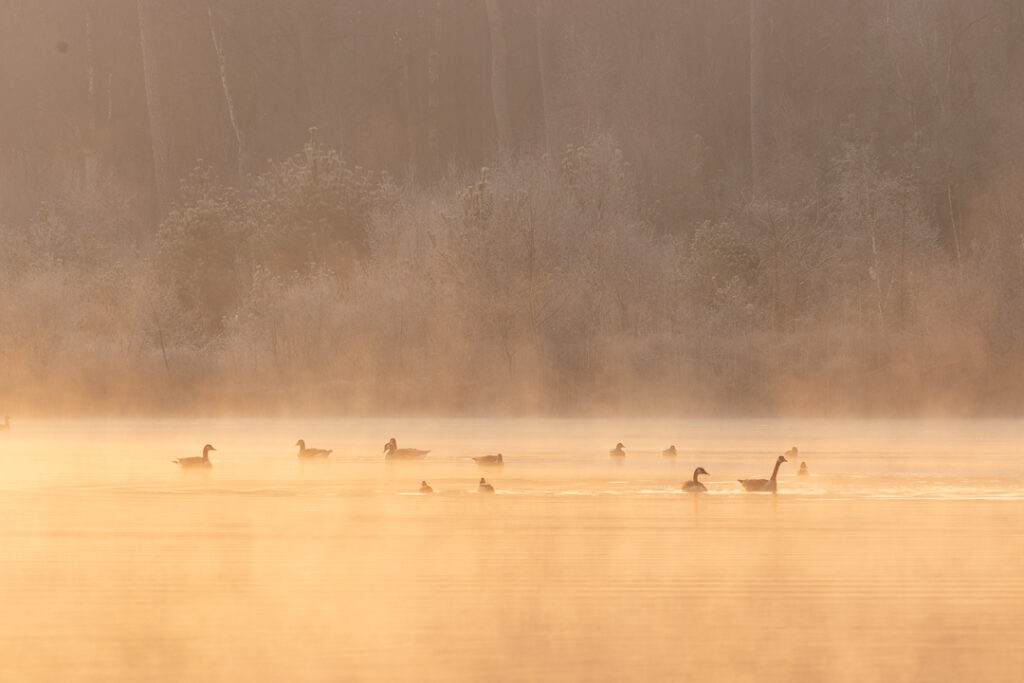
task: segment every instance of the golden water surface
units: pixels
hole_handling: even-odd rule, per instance
[[[13,421],[11,432],[0,435],[0,680],[5,681],[753,681],[1019,681],[1024,674],[1024,422],[1006,421],[532,420],[222,420]],[[797,461],[782,465],[778,495],[744,493],[735,478],[769,475],[776,456],[795,444],[813,476],[796,477]],[[183,474],[169,460],[200,454],[204,443],[216,445],[210,476]],[[393,435],[403,446],[431,449],[424,462],[387,464],[382,445]],[[301,437],[309,446],[334,449],[328,463],[301,465],[292,444]],[[690,496],[679,489],[698,464],[708,470],[708,494]],[[501,451],[507,463],[502,470],[480,470],[469,457]],[[607,454],[619,440],[628,454],[620,467]],[[495,484],[495,496],[476,493],[479,476]],[[438,491],[431,496],[415,493],[424,478]],[[660,454],[672,442],[679,451],[674,461]]]

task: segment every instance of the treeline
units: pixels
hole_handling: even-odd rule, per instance
[[[417,412],[908,413],[1017,413],[1024,383],[1024,167],[1024,17],[1020,3],[1004,0],[935,3],[750,0],[712,3],[536,2],[175,2],[112,0],[108,2],[12,2],[0,9],[0,152],[0,406],[8,410],[204,410]]]

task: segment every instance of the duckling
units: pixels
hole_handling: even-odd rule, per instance
[[[419,489],[419,493],[424,494],[433,493],[434,489],[425,481],[422,481]]]
[[[615,447],[615,448],[609,451],[610,457],[619,459],[624,458],[626,454],[624,450],[624,446],[620,441]]]
[[[692,480],[683,483],[682,487],[682,491],[696,493],[707,491],[706,486],[698,480],[698,476],[701,475],[709,476],[707,472],[701,467],[697,467],[694,472]]]
[[[301,459],[324,458],[328,457],[334,450],[328,450],[316,448],[307,448],[303,439],[301,439],[296,442],[295,446],[299,447],[298,457]]]
[[[503,457],[501,453],[496,455],[474,456],[473,459],[480,467],[503,467]]]
[[[208,469],[212,468],[212,464],[209,458],[209,451],[216,450],[212,445],[208,444],[203,447],[203,454],[201,458],[197,456],[177,459],[171,462],[179,464],[182,470],[204,469]]]
[[[757,492],[765,491],[766,492],[777,492],[777,487],[776,480],[778,471],[782,463],[788,461],[784,455],[780,455],[777,459],[770,479],[752,479],[738,480],[746,491]]]
[[[398,449],[396,438],[392,438],[384,445],[385,460],[401,460],[422,459],[431,451],[408,448],[404,448]]]
[[[669,448],[662,451],[662,455],[665,457],[675,458],[677,455],[676,446],[671,444]]]
[[[479,482],[478,492],[485,493],[495,493],[494,489],[492,485],[486,482],[485,478],[482,477]]]
[[[797,475],[801,476],[809,476],[809,473],[806,462],[801,462]]]

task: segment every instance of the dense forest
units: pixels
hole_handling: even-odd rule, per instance
[[[776,414],[1019,414],[1024,392],[1024,4],[1019,0],[311,0],[8,0],[0,12],[0,412],[208,412]]]

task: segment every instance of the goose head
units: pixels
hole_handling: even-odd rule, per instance
[[[393,437],[384,445],[384,452],[390,452],[397,449],[397,440]]]
[[[698,475],[702,475],[709,476],[709,473],[702,467],[698,467],[694,472],[694,479],[695,481]]]
[[[480,481],[480,485],[485,485],[486,483],[485,478],[481,477]]]
[[[795,459],[798,455],[798,448],[794,445],[790,450],[786,451],[785,455],[793,457]]]
[[[208,458],[208,452],[218,450],[213,446],[209,444],[208,444],[204,446],[203,451],[203,456],[204,458]]]
[[[615,448],[616,450],[620,450],[624,449],[624,445],[620,442],[618,443],[617,443]]]
[[[300,449],[305,450],[305,444],[304,440],[300,439],[293,445],[300,447]]]
[[[777,464],[780,464],[788,461],[785,455],[780,455],[777,460]]]

